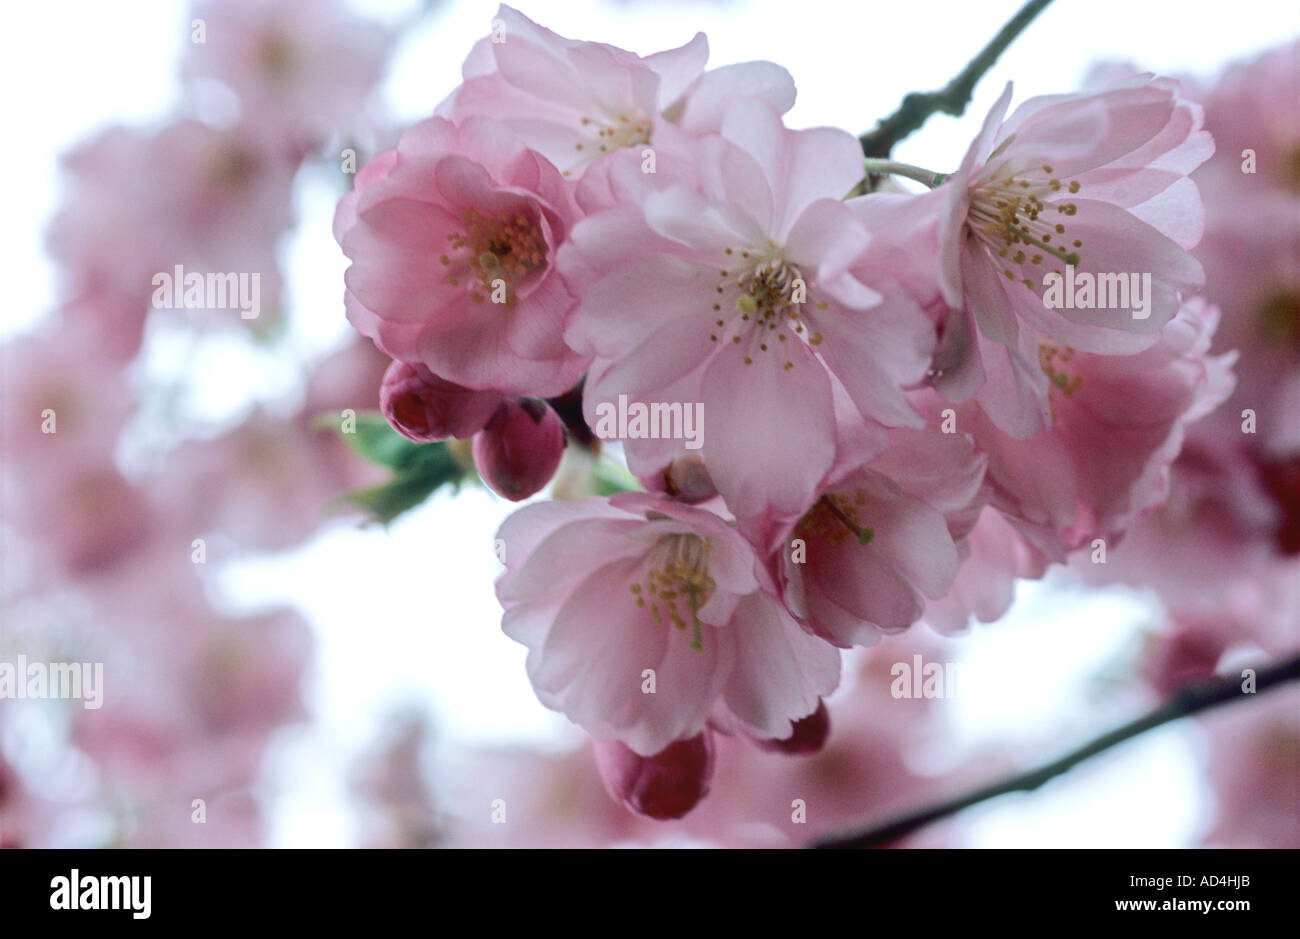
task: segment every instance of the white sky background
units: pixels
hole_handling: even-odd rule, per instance
[[[499,569],[491,551],[492,532],[511,507],[478,490],[440,497],[386,531],[333,530],[295,554],[240,563],[226,578],[233,598],[249,604],[293,601],[313,619],[320,640],[308,688],[318,719],[310,728],[288,734],[276,753],[273,844],[300,846],[345,845],[355,836],[342,789],[343,770],[395,707],[411,703],[431,710],[443,743],[576,740],[566,722],[537,704],[523,672],[523,650],[501,635],[491,584]],[[747,2],[519,2],[520,10],[563,35],[608,42],[645,54],[684,43],[699,29],[709,34],[712,66],[767,57],[791,70],[800,92],[790,125],[835,124],[858,134],[892,111],[907,91],[940,88],[1020,5],[1020,0],[932,0],[928,3],[762,0]],[[0,336],[27,328],[51,307],[55,275],[43,252],[43,229],[58,200],[57,155],[110,122],[147,123],[163,119],[175,103],[177,65],[187,37],[188,5],[177,0],[46,0],[9,5],[0,42],[0,72],[5,90],[6,221],[1,234],[9,294],[0,319]],[[1075,89],[1093,60],[1125,58],[1156,72],[1213,72],[1224,63],[1300,33],[1300,4],[1286,0],[1057,0],[985,77],[965,118],[938,117],[894,151],[896,158],[942,172],[955,168],[986,111],[1009,79],[1016,81],[1016,99]],[[967,642],[970,672],[1015,677],[1015,694],[974,693],[961,701],[960,733],[970,742],[1010,739],[1022,754],[1055,755],[1058,747],[1098,728],[1083,698],[1091,675],[1123,653],[1149,609],[1133,598],[1114,594],[1083,600],[1029,584],[1009,618]],[[1179,726],[1148,735],[1029,798],[1006,799],[972,814],[965,833],[971,845],[1181,845],[1195,839],[1206,806],[1193,770],[1197,743],[1195,731]],[[329,232],[333,193],[309,177],[300,184],[300,230],[286,250],[297,356],[325,352],[348,334],[341,307],[343,260]],[[385,90],[385,102],[406,123],[423,117],[458,82],[460,63],[474,41],[487,33],[496,5],[485,0],[453,0],[414,29],[398,51]],[[286,384],[271,361],[242,358],[248,396],[273,396]],[[385,0],[354,5],[391,21],[415,5]],[[219,396],[198,402],[213,415],[237,411],[248,399]]]

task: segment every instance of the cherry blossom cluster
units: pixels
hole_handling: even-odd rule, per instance
[[[706,38],[651,56],[558,36],[504,6],[465,62],[461,86],[425,121],[399,135],[376,119],[376,86],[401,31],[349,15],[342,0],[195,0],[186,19],[179,100],[157,122],[100,129],[63,156],[63,194],[47,235],[58,297],[34,328],[0,342],[0,529],[4,536],[0,660],[102,662],[103,708],[51,700],[0,703],[0,846],[252,846],[266,840],[267,751],[309,712],[301,691],[314,636],[291,605],[233,610],[226,577],[229,562],[302,546],[346,503],[384,521],[473,470],[503,499],[526,501],[495,537],[504,632],[524,646],[536,697],[587,732],[570,753],[481,748],[433,755],[425,720],[413,716],[358,758],[351,798],[365,810],[360,840],[382,846],[790,845],[833,836],[1021,769],[1008,749],[966,748],[945,729],[950,703],[895,693],[898,662],[956,658],[960,633],[1007,612],[1017,581],[1055,571],[1071,587],[1136,586],[1159,601],[1119,692],[1153,706],[1178,688],[1300,649],[1300,52],[1294,40],[1208,80],[1156,78],[1124,63],[1099,66],[1080,91],[1018,103],[1007,88],[967,151],[932,170],[883,159],[845,130],[788,128],[795,83],[782,67],[762,61],[709,69]],[[1300,749],[1295,692],[1199,718],[1218,809],[1208,844],[1297,847],[1293,753]],[[343,301],[358,334],[334,354],[305,357],[296,331],[310,314],[343,328],[340,311],[295,302],[284,250],[307,231],[348,184],[333,229],[350,263]],[[154,276],[176,270],[261,277],[261,315],[152,301]],[[278,372],[274,394],[237,368],[211,371],[211,352],[234,345]],[[197,400],[244,396],[237,414],[206,415]],[[940,825],[904,843],[944,844],[954,831]],[[945,753],[943,777],[914,760],[920,751]],[[423,469],[388,481],[355,450],[384,466]]]
[[[349,321],[393,360],[383,387],[383,412],[412,441],[471,437],[478,470],[496,491],[518,501],[543,489],[566,442],[610,452],[612,435],[644,491],[526,505],[501,527],[503,631],[528,648],[527,670],[539,699],[591,733],[609,791],[635,812],[666,819],[689,812],[709,790],[715,732],[794,753],[816,750],[829,728],[824,699],[839,682],[840,651],[925,622],[946,633],[1000,616],[1016,582],[1082,553],[1098,565],[1132,525],[1164,503],[1187,429],[1234,393],[1233,352],[1210,353],[1220,311],[1203,297],[1205,269],[1193,252],[1206,227],[1195,173],[1216,150],[1200,107],[1171,79],[1120,71],[1085,91],[1028,99],[1012,111],[1009,85],[951,173],[864,158],[859,140],[840,128],[791,129],[783,118],[796,99],[791,75],[770,61],[708,69],[706,37],[645,57],[605,44],[562,38],[505,5],[465,61],[461,86],[364,169],[337,208],[334,233],[348,259],[345,300]],[[699,408],[700,436],[687,442],[666,417]],[[614,405],[661,421],[602,422]],[[909,176],[927,190],[904,189],[884,177]]]

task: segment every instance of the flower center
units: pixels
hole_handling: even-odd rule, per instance
[[[670,535],[660,540],[652,549],[650,566],[644,582],[631,584],[630,591],[638,608],[649,608],[656,625],[664,625],[665,619],[680,630],[685,630],[689,622],[692,628],[691,649],[703,651],[702,628],[697,614],[711,596],[716,583],[708,574],[708,554],[713,545],[697,535],[686,533]]]
[[[1049,340],[1040,338],[1039,343],[1039,361],[1040,367],[1053,386],[1065,396],[1070,397],[1078,390],[1082,383],[1082,377],[1070,364],[1075,354],[1075,350],[1067,346],[1062,346]]]
[[[438,261],[448,269],[445,280],[449,285],[458,286],[466,279],[472,302],[484,302],[485,294],[493,296],[493,300],[512,307],[516,299],[516,286],[532,272],[544,266],[546,261],[546,245],[537,221],[523,212],[501,212],[488,216],[470,208],[462,219],[464,231],[447,234],[448,252],[441,255]],[[505,300],[497,300],[500,291],[504,291]]]
[[[1289,348],[1293,354],[1300,354],[1300,292],[1293,287],[1279,286],[1268,294],[1258,309],[1257,318],[1257,328],[1262,341],[1284,348]]]
[[[270,33],[262,37],[258,50],[258,60],[267,75],[276,80],[286,78],[295,71],[298,61],[298,53],[290,39],[280,33]]]
[[[727,265],[739,261],[739,270],[720,268],[712,310],[717,330],[709,335],[711,342],[737,345],[745,365],[753,365],[756,355],[772,353],[784,358],[783,370],[788,371],[795,366],[782,345],[794,340],[817,346],[822,342],[822,336],[808,325],[805,309],[808,301],[806,283],[798,267],[786,261],[775,243],[769,241],[766,251],[758,252],[740,248],[726,248]],[[813,304],[816,310],[826,309],[827,303],[820,301]]]
[[[860,516],[867,502],[867,493],[859,488],[851,491],[824,494],[800,520],[796,527],[796,535],[807,541],[816,540],[837,548],[852,536],[860,545],[868,545],[874,538],[874,529],[863,526]]]
[[[1052,395],[1049,390],[1049,402],[1052,426],[1056,425],[1059,420],[1057,405],[1059,397],[1070,398],[1078,391],[1082,384],[1083,378],[1072,363],[1075,353],[1074,349],[1040,337],[1039,342],[1039,366],[1047,377],[1052,387],[1059,395]]]
[[[236,144],[223,144],[212,150],[207,163],[207,179],[214,187],[225,190],[243,190],[255,178],[259,168],[258,160],[250,151]]]
[[[1001,176],[995,174],[971,187],[967,224],[1004,276],[1031,289],[1041,286],[1043,274],[1053,271],[1063,275],[1065,266],[1078,266],[1082,241],[1069,234],[1069,220],[1078,213],[1077,203],[1060,200],[1062,193],[1077,193],[1081,187],[1077,181],[1062,182],[1048,164],[1029,171]]]
[[[569,177],[575,170],[588,166],[606,154],[620,149],[646,145],[650,142],[652,123],[650,118],[638,111],[631,114],[623,113],[596,118],[584,117],[580,120],[581,129],[574,147],[576,159],[574,164],[562,174]]]

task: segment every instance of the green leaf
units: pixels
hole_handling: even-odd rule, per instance
[[[444,483],[433,477],[398,476],[388,482],[372,488],[356,491],[343,497],[343,501],[358,506],[368,513],[372,519],[386,525],[407,511],[423,503]]]
[[[381,413],[363,411],[355,416],[355,431],[338,433],[363,458],[394,470],[392,477],[382,484],[345,495],[338,501],[360,507],[376,520],[386,525],[405,512],[419,505],[444,485],[456,486],[474,474],[455,458],[447,442],[417,443],[406,439],[391,428]],[[318,426],[334,427],[334,417],[318,419]]]
[[[358,454],[369,461],[396,469],[400,468],[413,459],[416,452],[436,444],[419,444],[409,440],[394,431],[380,412],[361,412],[355,416],[355,432],[338,431],[340,436]]]

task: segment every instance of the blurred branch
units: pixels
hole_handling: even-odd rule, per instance
[[[1116,745],[1156,727],[1230,702],[1255,697],[1242,691],[1242,678],[1234,675],[1220,680],[1190,685],[1174,693],[1165,704],[1143,716],[1109,732],[1058,759],[1039,768],[997,783],[987,785],[856,834],[814,843],[813,848],[865,848],[886,845],[926,825],[984,801],[1015,792],[1031,792],[1080,763]],[[1255,694],[1261,693],[1300,678],[1300,654],[1258,670],[1255,677]]]
[[[975,84],[993,65],[1001,54],[1051,0],[1028,0],[963,70],[939,91],[908,94],[894,113],[880,121],[874,129],[860,137],[864,156],[871,158],[888,158],[894,145],[921,127],[934,112],[960,116],[970,102]]]

